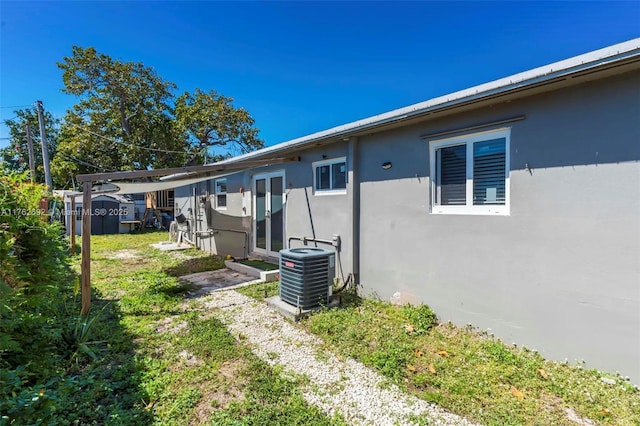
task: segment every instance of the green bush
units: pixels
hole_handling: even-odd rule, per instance
[[[25,175],[10,175],[0,177],[0,284],[16,289],[30,287],[24,291],[36,292],[39,287],[49,285],[64,274],[64,268],[60,268],[66,265],[66,256],[63,251],[62,229],[58,223],[50,224],[40,206],[40,202],[47,197],[46,188],[42,185],[23,182]]]
[[[45,423],[52,414],[58,397],[47,389],[60,386],[55,379],[65,361],[58,349],[62,347],[62,331],[67,328],[68,315],[66,311],[65,296],[72,301],[73,294],[69,284],[73,282],[73,276],[68,266],[60,225],[48,223],[47,218],[40,209],[40,201],[48,195],[44,186],[24,182],[25,175],[0,176],[0,380],[3,384],[0,388],[0,424],[18,422],[25,424]]]

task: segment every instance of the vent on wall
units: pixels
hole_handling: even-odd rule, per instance
[[[328,303],[335,274],[335,252],[317,248],[306,248],[285,249],[280,251],[280,298],[285,302],[303,309],[313,308],[319,305]]]

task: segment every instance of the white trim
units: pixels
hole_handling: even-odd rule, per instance
[[[329,190],[320,190],[314,191],[314,196],[325,196],[342,195],[346,195],[347,193],[346,187],[345,189]]]
[[[313,184],[313,194],[318,196],[335,195],[343,195],[347,193],[347,188],[346,190],[348,174],[346,167],[347,167],[346,156],[312,162]],[[328,189],[317,189],[317,175],[316,170],[318,167],[329,166],[330,177],[329,178],[331,188],[333,185],[333,169],[332,165],[340,163],[344,163],[345,169],[345,188],[341,188],[335,189],[332,188]]]
[[[507,127],[441,139],[429,140],[429,147],[431,192],[430,196],[431,214],[476,215],[510,215],[510,135],[511,129]],[[473,143],[498,138],[505,138],[505,205],[473,205]],[[466,145],[466,205],[437,205],[437,184],[440,180],[435,174],[439,170],[436,166],[436,152],[440,149],[451,146]]]

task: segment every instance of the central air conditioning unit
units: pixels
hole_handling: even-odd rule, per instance
[[[303,248],[284,249],[280,251],[280,297],[282,301],[302,309],[306,309],[316,307],[322,304],[328,304],[332,291],[333,280],[335,275],[335,252],[330,250],[303,247]]]

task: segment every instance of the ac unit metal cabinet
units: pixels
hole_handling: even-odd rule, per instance
[[[331,292],[335,270],[335,252],[330,250],[303,247],[303,248],[284,249],[280,251],[280,298],[285,302],[303,309],[313,308],[321,304],[328,304]]]

